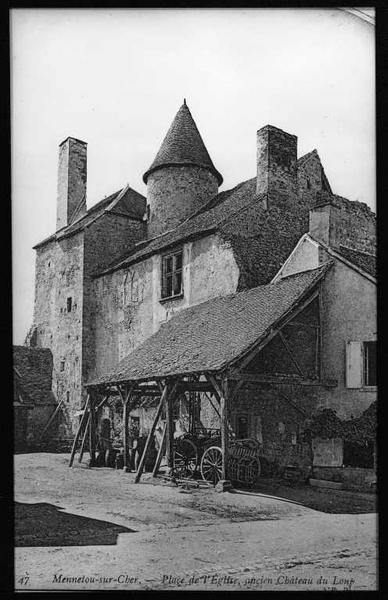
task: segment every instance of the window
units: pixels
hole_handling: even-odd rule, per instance
[[[71,312],[72,306],[72,299],[73,298],[69,297],[67,299],[67,312]]]
[[[376,377],[376,341],[370,341],[368,342],[364,342],[364,386],[377,386]]]
[[[60,364],[60,371],[62,371],[63,373],[65,365],[65,361],[61,361]]]
[[[182,251],[171,254],[162,257],[162,291],[161,298],[168,298],[180,295],[182,292]]]
[[[248,417],[247,415],[237,415],[236,422],[236,435],[237,439],[244,439],[248,438],[249,433],[248,432],[249,428]]]
[[[347,342],[346,349],[346,386],[349,388],[354,388],[373,387],[377,385],[376,374],[376,341],[354,342]]]
[[[70,400],[70,393],[68,390],[66,393],[66,400],[68,404]]]

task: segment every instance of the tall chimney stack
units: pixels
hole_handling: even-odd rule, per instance
[[[61,229],[71,223],[75,216],[80,216],[86,212],[87,159],[87,143],[72,137],[68,137],[59,146],[58,178],[57,197],[57,230]]]
[[[274,193],[284,193],[297,192],[297,137],[270,125],[269,124],[257,131],[257,178],[256,191],[258,195],[264,193],[270,195]]]

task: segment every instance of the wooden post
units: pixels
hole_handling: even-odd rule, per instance
[[[160,417],[164,403],[165,403],[166,397],[169,392],[170,385],[166,384],[163,391],[155,416],[154,420],[148,435],[147,439],[139,465],[135,479],[135,483],[138,483],[141,477],[144,468],[145,460],[151,440]],[[178,382],[176,382],[173,387],[171,391],[171,395],[173,395],[178,385]]]
[[[129,472],[130,468],[128,464],[129,444],[128,428],[129,414],[133,407],[133,403],[131,399],[132,393],[137,383],[132,382],[129,386],[126,387],[125,394],[123,394],[121,389],[119,385],[117,385],[117,389],[121,398],[123,405],[123,428],[122,432],[123,444],[123,472]]]
[[[216,379],[213,375],[209,373],[207,376],[208,381],[210,381],[213,386],[214,390],[214,395],[220,404],[221,406],[221,399],[224,395],[224,393],[223,386],[218,383]],[[226,417],[227,425],[228,429],[233,438],[234,435],[234,431],[229,419],[229,416]],[[228,401],[229,399],[229,387],[228,389]],[[220,422],[221,420],[221,413],[220,416]]]
[[[220,398],[220,410],[221,432],[221,439],[222,461],[222,480],[227,480],[227,474],[226,470],[228,458],[228,380],[225,378],[223,381],[222,392],[223,392]]]
[[[166,459],[168,468],[171,474],[173,466],[173,419],[172,400],[172,396],[170,392],[170,385],[166,383],[166,389],[168,389],[165,399],[166,423]]]
[[[123,450],[124,454],[123,459],[123,472],[129,472],[130,468],[128,464],[129,442],[128,428],[129,416],[129,394],[127,393],[124,399],[123,406]]]
[[[163,455],[165,449],[166,431],[166,423],[164,423],[161,441],[154,467],[152,473],[153,477],[157,477]]]
[[[69,467],[71,467],[72,466],[76,450],[77,445],[81,432],[83,426],[86,420],[87,415],[90,402],[90,394],[88,394],[85,406],[83,415],[82,416],[73,442],[69,463]]]
[[[78,462],[81,463],[83,457],[84,451],[85,446],[89,428],[90,424],[90,415],[89,413],[88,418],[85,427],[84,433],[81,444],[80,453],[78,458]]]
[[[95,465],[96,457],[96,420],[95,403],[95,399],[91,394],[90,399],[90,413],[89,436],[89,447],[90,457],[89,466],[91,467]]]

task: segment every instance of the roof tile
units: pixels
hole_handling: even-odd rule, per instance
[[[185,101],[177,113],[152,164],[143,177],[145,184],[149,175],[154,171],[162,167],[170,166],[191,165],[201,166],[211,171],[217,177],[220,186],[223,180],[222,176],[215,168],[189,109]]]
[[[269,331],[325,274],[331,262],[319,268],[285,278],[275,283],[213,299],[181,311],[161,326],[159,330],[120,362],[113,371],[97,379],[89,385],[147,379],[205,371],[216,371],[220,370],[243,355],[255,343],[266,336]]]

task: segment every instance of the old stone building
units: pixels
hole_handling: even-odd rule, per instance
[[[192,359],[207,345],[207,352],[222,352],[217,345],[217,313],[233,322],[233,313],[223,311],[222,297],[252,298],[258,295],[250,310],[264,311],[266,303],[283,301],[265,291],[269,285],[286,290],[291,277],[304,282],[294,299],[297,304],[310,289],[312,272],[319,273],[313,283],[321,290],[293,325],[288,324],[287,343],[274,337],[256,360],[254,371],[270,377],[255,389],[242,391],[232,410],[234,426],[240,435],[253,435],[265,446],[268,460],[290,462],[297,449],[301,417],[311,416],[320,408],[336,408],[342,418],[358,417],[374,400],[375,381],[362,362],[367,352],[372,365],[374,348],[365,344],[375,341],[375,278],[372,272],[375,252],[375,216],[366,205],[334,195],[316,150],[297,157],[297,137],[268,124],[257,131],[257,170],[253,177],[226,191],[219,190],[223,180],[212,161],[185,101],[170,127],[155,158],[143,177],[147,187],[147,198],[127,186],[88,209],[86,203],[86,143],[70,137],[60,144],[58,177],[57,232],[36,245],[36,279],[34,319],[25,344],[52,349],[54,365],[54,392],[68,407],[69,426],[75,430],[86,395],[85,384],[101,380],[105,373],[113,372],[138,350],[148,340],[155,340],[162,364],[165,355],[175,360],[168,350],[178,342],[180,328],[193,340],[194,332],[186,327],[191,320],[205,331],[208,327],[213,337],[203,339],[199,334],[197,350],[186,350]],[[272,387],[270,375],[301,375],[285,349],[288,344],[306,370],[310,386],[284,380]],[[346,382],[346,347],[358,365],[361,373],[357,390]],[[132,413],[146,432],[149,423],[149,411],[138,408]],[[297,328],[303,322],[319,332],[313,340]],[[203,405],[201,418],[212,425],[212,414]],[[244,314],[243,305],[234,308]],[[196,321],[196,309],[202,317]]]

